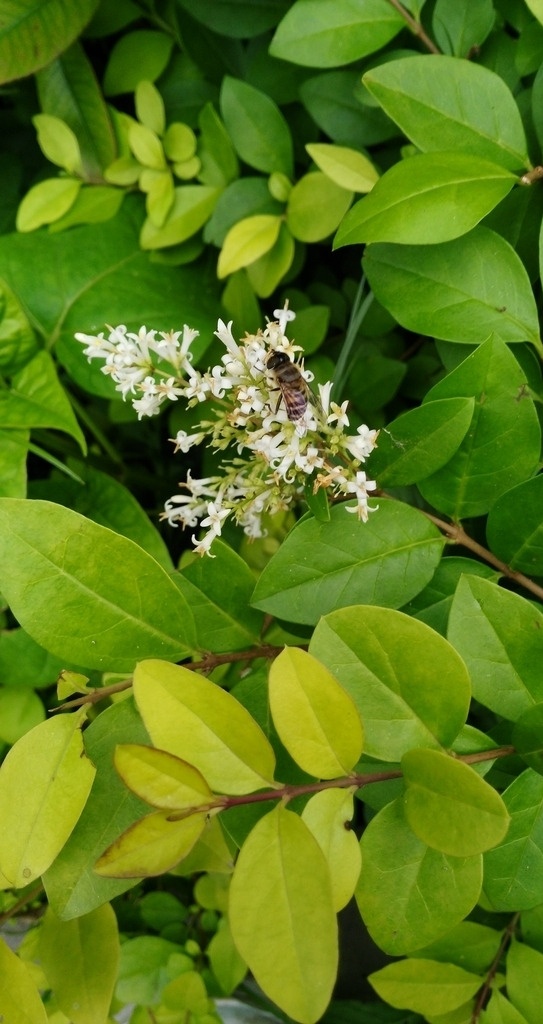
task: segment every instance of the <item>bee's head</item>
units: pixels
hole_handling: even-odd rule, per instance
[[[283,351],[279,351],[273,350],[268,356],[266,360],[267,366],[269,370],[273,371],[291,361],[287,353]]]

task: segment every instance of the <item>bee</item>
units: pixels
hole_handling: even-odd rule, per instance
[[[297,364],[292,361],[286,352],[273,350],[268,356],[266,362],[267,368],[273,375],[281,394],[277,407],[282,398],[289,419],[294,422],[299,421],[304,415],[307,409],[309,401],[313,396]]]

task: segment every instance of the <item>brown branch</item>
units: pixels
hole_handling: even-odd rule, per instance
[[[484,1008],[501,960],[503,955],[513,936],[520,915],[520,911],[514,914],[505,930],[501,943],[487,974],[485,981],[479,992],[472,1014],[470,1024],[478,1024],[480,1019],[480,1015]]]
[[[543,178],[543,166],[539,165],[527,172],[518,180],[521,185],[530,185],[535,182]]]
[[[500,573],[531,592],[541,600],[543,600],[543,587],[522,573],[514,570],[495,556],[493,553],[466,534],[461,526],[446,522],[426,511],[421,510],[424,515],[431,521],[456,544],[464,547],[476,554],[482,559],[497,569]]]
[[[390,4],[395,8],[402,17],[414,35],[418,37],[427,49],[434,54],[440,54],[440,50],[426,33],[422,26],[406,9],[399,0],[389,0]]]

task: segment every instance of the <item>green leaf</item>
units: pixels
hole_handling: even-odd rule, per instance
[[[175,821],[170,810],[159,810],[134,823],[117,839],[109,846],[95,864],[94,869],[98,875],[107,878],[138,878],[161,875],[175,867],[191,850],[205,829],[207,812],[199,812]]]
[[[469,677],[461,658],[447,641],[424,624],[400,612],[367,605],[335,611],[319,620],[310,643],[310,652],[330,669],[354,700],[364,725],[365,737],[365,754],[395,763],[414,746],[450,747],[466,720],[470,697]]]
[[[164,103],[160,93],[152,82],[143,80],[138,83],[135,93],[135,106],[137,119],[147,128],[156,135],[160,136],[164,133],[166,125]],[[186,126],[177,126],[171,125],[168,130],[171,139],[172,134],[177,135],[176,127],[186,127],[188,133],[192,131]],[[171,156],[172,159],[184,159],[184,156]],[[194,147],[189,154],[194,153],[195,143],[193,132],[192,137],[194,141]]]
[[[290,192],[287,206],[286,223],[294,238],[303,242],[316,242],[328,237],[335,230],[345,214],[352,200],[352,193],[336,184],[327,175],[317,171],[304,175],[294,186]]]
[[[360,70],[350,70],[323,72],[302,82],[299,93],[305,108],[320,129],[337,144],[355,148],[360,150],[371,145],[397,136],[398,132],[395,126],[376,104],[374,99],[360,83]]]
[[[180,5],[195,19],[216,33],[235,39],[248,39],[265,32],[276,25],[288,3],[284,0],[252,0],[249,6],[242,0],[207,0],[204,6],[195,6],[192,0],[180,0]]]
[[[312,67],[335,67],[355,61],[380,49],[400,32],[405,24],[400,14],[385,0],[360,0],[355,4],[347,0],[296,0],[280,23],[270,45],[271,56],[297,64]]]
[[[276,104],[269,96],[245,82],[226,75],[222,82],[220,99],[221,113],[229,136],[240,158],[251,167],[270,174],[275,171],[279,171],[291,178],[293,171],[293,145],[289,126]]]
[[[322,143],[312,143],[305,147],[311,158],[322,172],[326,174],[331,180],[344,189],[356,192],[370,192],[379,178],[379,173],[369,159],[363,154],[354,149]]]
[[[485,40],[494,26],[496,15],[492,0],[480,0],[476,5],[468,4],[450,5],[447,0],[437,0],[432,17],[432,27],[435,40],[443,53],[468,58],[473,50],[477,50]]]
[[[463,658],[469,670],[475,699],[501,716],[514,721],[521,712],[543,701],[543,681],[540,670],[543,653],[543,615],[536,607],[516,594],[508,592],[490,581],[472,576],[463,576],[460,580],[450,613],[448,638]]]
[[[35,332],[31,326],[26,312],[18,298],[4,280],[0,279],[0,368],[3,374],[13,374],[23,367],[39,349],[38,342]]]
[[[30,431],[9,429],[0,431],[0,496],[5,497],[22,498],[26,496],[27,474],[26,470],[27,458],[30,440]]]
[[[428,749],[407,751],[402,760],[402,770],[406,786],[405,807],[406,819],[416,835],[432,848],[452,856],[469,857],[491,848],[502,840],[509,826],[509,815],[500,795],[468,765],[442,752]]]
[[[157,170],[164,170],[166,167],[166,161],[162,143],[155,132],[143,124],[136,122],[132,122],[129,127],[128,132],[128,139],[131,150],[138,161],[145,167]]]
[[[425,1016],[443,1014],[452,1011],[473,997],[481,985],[481,978],[453,964],[446,964],[424,959],[407,959],[388,965],[380,970],[369,975],[368,980],[381,998],[395,1007],[412,1010]]]
[[[17,0],[16,4],[4,5],[0,38],[0,66],[2,70],[1,79],[3,83],[27,76],[48,64],[71,44],[90,20],[98,4],[98,0],[82,0],[76,5],[68,5],[62,0],[51,0],[46,4],[35,4],[34,0]]]
[[[435,508],[450,515],[454,520],[486,513],[497,498],[515,484],[531,476],[538,466],[541,443],[541,429],[534,403],[526,393],[526,374],[506,344],[498,338],[489,338],[427,393],[428,401],[455,397],[474,398],[475,404],[470,429],[451,460],[434,474],[421,482],[419,488],[425,499]],[[517,443],[520,435],[523,439],[522,447]]]
[[[157,31],[147,30],[138,30],[122,35],[111,50],[104,78],[104,92],[107,97],[134,91],[142,80],[154,82],[165,69],[169,61],[174,42],[172,35]]]
[[[59,55],[56,60],[48,64],[37,73],[36,80],[41,107],[44,113],[61,118],[76,134],[82,158],[82,173],[86,181],[98,181],[101,173],[116,156],[117,148],[111,116],[98,83],[92,66],[82,46],[75,42],[70,48]]]
[[[69,922],[60,921],[49,907],[46,913],[39,932],[39,952],[41,964],[59,1007],[74,1024],[94,1024],[107,1018],[117,976],[120,948],[116,918],[111,905],[107,904],[80,918]]]
[[[356,834],[350,827],[354,812],[352,792],[338,789],[329,789],[314,794],[307,803],[302,813],[302,819],[315,837],[324,854],[329,867],[332,887],[333,904],[336,911],[342,910],[352,898],[360,875],[361,865],[361,853]]]
[[[3,981],[0,991],[0,1015],[11,1024],[47,1024],[50,1019],[47,1015],[29,967],[10,949],[5,940],[0,938],[0,975]]]
[[[47,159],[65,170],[70,174],[81,172],[81,154],[77,138],[71,128],[59,118],[46,114],[38,114],[33,117],[32,121],[37,131],[39,145]]]
[[[143,225],[140,235],[140,245],[145,250],[153,250],[178,244],[193,236],[204,225],[211,215],[219,194],[217,188],[201,185],[183,185],[174,189],[174,200],[173,205],[163,226],[157,227],[149,217]]]
[[[494,928],[471,921],[464,920],[438,938],[411,954],[429,959],[453,963],[475,973],[486,973],[493,963],[500,948],[502,936],[499,931]]]
[[[543,525],[541,521],[541,510],[543,498],[543,476],[538,475],[509,489],[497,499],[490,509],[486,525],[487,541],[493,553],[514,570],[536,576],[543,576]]]
[[[503,794],[503,801],[511,817],[511,823],[507,834],[501,843],[484,855],[484,891],[494,910],[504,912],[530,909],[541,904],[541,883],[543,876],[543,778],[529,767],[515,779]]]
[[[190,608],[164,569],[150,556],[131,541],[95,524],[76,513],[48,502],[0,498],[0,556],[3,568],[2,590],[19,622],[35,640],[48,650],[83,667],[106,668],[110,671],[131,672],[136,660],[151,654],[161,654],[176,660],[185,656],[194,644],[194,628]]]
[[[471,559],[450,555],[442,559],[430,583],[410,602],[405,605],[402,610],[426,623],[442,635],[446,637],[450,610],[459,579],[464,574],[478,575],[494,581],[498,579],[499,574],[488,566]]]
[[[239,163],[230,138],[222,121],[219,117],[211,103],[207,103],[200,111],[198,120],[201,133],[198,151],[202,166],[199,179],[205,184],[223,188],[239,177]]]
[[[86,442],[66,393],[59,381],[55,365],[49,353],[41,351],[13,376],[11,391],[3,391],[0,398],[0,427],[21,428],[52,428],[63,431],[75,439],[84,453],[86,452]]]
[[[356,892],[356,899],[360,912],[372,938],[388,955],[397,956],[423,947],[445,933],[464,918],[473,908],[479,898],[482,878],[482,856],[465,858],[451,857],[430,848],[413,833],[405,818],[402,798],[398,798],[381,809],[366,827],[360,842],[363,866]]]
[[[235,946],[227,917],[223,917],[220,921],[218,929],[212,937],[206,949],[206,955],[209,959],[210,965],[223,993],[230,996],[243,980],[247,972],[245,961],[240,956]]]
[[[111,219],[117,214],[124,199],[124,194],[121,189],[107,186],[83,186],[80,190],[75,201],[68,212],[62,217],[57,219],[49,228],[50,233],[62,231],[69,227],[85,224],[101,223]]]
[[[361,756],[363,743],[362,725],[354,702],[327,669],[308,653],[300,649],[286,647],[272,663],[269,674],[269,702],[274,725],[282,742],[293,758],[305,772],[318,778],[329,779],[349,773]]]
[[[179,960],[179,970],[188,971],[192,966],[192,960],[182,952],[182,947],[158,936],[140,935],[135,938],[126,940],[121,947],[121,956],[118,981],[115,994],[117,999],[123,1003],[136,1003],[145,1006],[157,1006],[165,985],[172,975],[169,968],[172,958]]]
[[[467,154],[455,152],[418,154],[399,162],[387,171],[375,185],[370,194],[356,204],[348,213],[340,226],[334,242],[334,247],[364,242],[390,242],[410,244],[440,243],[459,237],[472,229],[508,194],[517,180],[516,176],[500,166]]]
[[[212,793],[199,771],[187,762],[165,751],[138,744],[117,745],[114,756],[115,768],[127,786],[142,799],[156,808],[166,810],[190,808],[208,803],[212,797]]]
[[[491,998],[481,1018],[482,1024],[528,1024],[527,1020],[499,990],[495,989],[492,993]]]
[[[235,944],[261,988],[283,1010],[301,1024],[314,1024],[322,1015],[331,997],[337,969],[337,930],[328,867],[319,845],[305,824],[296,814],[280,805],[258,822],[240,851],[230,889],[229,916]]]
[[[3,824],[3,836],[0,852],[0,869],[15,888],[23,887],[41,875],[51,864],[64,845],[79,818],[91,788],[95,773],[94,767],[85,755],[81,731],[86,712],[72,715],[62,715],[42,723],[25,734],[9,751],[0,769],[0,813]]]
[[[17,214],[16,223],[17,230],[21,232],[28,232],[33,231],[42,226],[53,222],[66,214],[74,203],[82,185],[80,180],[65,177],[45,180],[41,181],[27,192],[20,204]]]
[[[0,691],[0,741],[11,745],[15,743],[26,733],[35,726],[44,721],[45,715],[43,704],[37,695],[29,689],[20,690],[7,686],[1,686]]]
[[[543,774],[543,703],[539,703],[521,713],[513,725],[512,740],[515,750],[530,767],[540,774]]]
[[[291,234],[284,222],[282,221],[277,239],[271,249],[257,260],[247,267],[247,277],[256,295],[262,298],[268,298],[290,270],[295,256],[295,244]]]
[[[501,77],[489,69],[467,60],[449,56],[427,54],[394,60],[366,72],[363,79],[365,85],[387,113],[422,152],[441,151],[455,151],[488,160],[514,172],[529,166],[524,129],[518,108],[510,91]]]
[[[474,398],[456,397],[428,401],[416,408],[402,414],[380,432],[378,446],[372,454],[372,470],[381,487],[409,485],[425,479],[448,462],[457,450],[466,434],[472,420],[475,403]]]
[[[219,257],[217,271],[219,279],[223,278],[243,267],[247,266],[268,252],[275,245],[281,226],[281,217],[273,215],[257,215],[242,220],[232,227],[225,238]]]
[[[260,728],[241,704],[225,690],[185,668],[158,661],[148,660],[137,665],[134,675],[134,691],[138,707],[153,742],[156,746],[186,760],[201,772],[209,786],[219,792],[244,793],[272,785],[275,762],[274,751]]]
[[[380,499],[378,511],[363,525],[347,514],[343,505],[336,505],[331,510],[329,523],[308,518],[297,524],[264,569],[257,583],[253,597],[253,606],[293,622],[315,624],[321,616],[336,608],[369,601],[394,607],[402,605],[422,589],[431,578],[441,556],[444,541],[436,528],[416,510],[390,499]]]
[[[148,807],[127,789],[114,769],[113,756],[116,745],[126,743],[149,743],[149,737],[135,708],[133,699],[129,697],[110,706],[92,721],[85,732],[85,746],[88,756],[97,766],[96,775],[87,803],[68,841],[43,877],[43,881],[49,902],[56,914],[64,920],[81,917],[131,887],[131,881],[100,878],[94,871],[95,862],[105,848],[127,828],[147,812]]]
[[[524,1015],[528,1024],[536,1024],[540,1013],[541,1001],[543,997],[543,954],[513,939],[507,954],[506,963],[507,992],[513,1006]]]
[[[402,325],[415,332],[465,344],[479,344],[492,333],[506,343],[531,341],[539,348],[539,331],[535,303],[530,283],[522,262],[510,245],[498,235],[486,228],[479,226],[463,237],[439,245],[403,246],[381,243],[368,246],[364,260],[364,266],[371,286],[378,300]]]
[[[214,559],[206,559],[196,556],[173,578],[193,610],[198,643],[202,650],[211,649],[215,654],[237,650],[257,644],[260,639],[263,622],[263,615],[250,607],[251,594],[254,588],[254,576],[247,564],[232,548],[217,539],[213,547]]]

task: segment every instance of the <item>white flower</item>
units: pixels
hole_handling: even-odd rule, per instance
[[[220,507],[217,503],[212,502],[207,504],[207,517],[201,520],[201,526],[204,527],[209,526],[216,536],[221,535],[222,522],[230,513],[231,510]]]
[[[279,327],[282,334],[285,335],[288,323],[293,321],[297,315],[293,311],[288,308],[288,300],[282,309],[278,309],[273,311],[274,316],[278,322]]]
[[[338,427],[349,426],[349,417],[345,414],[349,403],[346,399],[340,406],[332,401],[330,406],[331,411],[327,417],[326,423],[331,423],[337,420]]]
[[[175,443],[175,452],[181,451],[182,453],[186,453],[193,447],[203,442],[205,436],[204,432],[200,432],[189,434],[183,430],[179,430],[175,439],[169,439]]]
[[[363,462],[371,453],[376,446],[376,442],[379,432],[378,430],[370,430],[364,423],[357,429],[357,436],[349,436],[345,438],[345,444],[350,453],[357,459]]]

